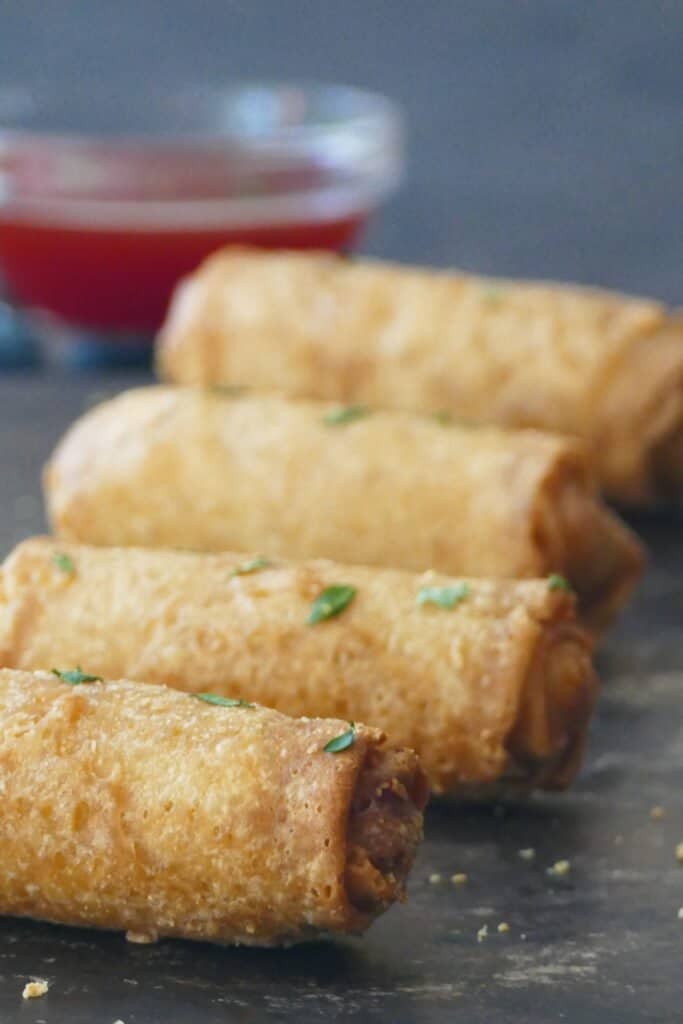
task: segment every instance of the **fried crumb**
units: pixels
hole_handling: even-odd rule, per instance
[[[457,886],[466,884],[468,880],[468,875],[462,872],[453,874],[450,879],[452,884]]]
[[[535,848],[524,848],[519,850],[518,851],[518,855],[521,860],[526,861],[531,861],[535,859],[536,853]]]
[[[430,884],[437,884],[441,882],[442,878],[441,874],[437,873],[431,873],[428,880]]]
[[[678,911],[677,916],[679,920],[683,920],[683,907],[680,907]]]
[[[477,942],[479,943],[483,942],[487,938],[488,934],[488,927],[486,923],[476,932]]]
[[[571,865],[570,861],[566,859],[562,859],[555,862],[552,866],[547,869],[547,873],[555,877],[563,877],[567,875],[571,869]]]
[[[659,805],[656,805],[651,808],[650,813],[650,818],[653,820],[661,820],[665,815],[665,810],[663,806]]]
[[[43,979],[35,979],[25,985],[22,994],[22,998],[25,1000],[41,997],[45,995],[48,991],[48,982]]]
[[[126,933],[126,941],[133,944],[152,944],[158,942],[158,935],[152,932],[148,933],[137,932],[128,930]]]
[[[680,863],[683,863],[683,841],[677,844],[675,851],[676,860]]]
[[[497,929],[499,933],[506,933],[510,931],[510,927],[508,923],[503,921],[498,924]]]

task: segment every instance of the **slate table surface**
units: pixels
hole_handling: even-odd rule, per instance
[[[568,794],[540,796],[524,805],[488,808],[433,807],[426,818],[426,839],[414,871],[407,905],[391,910],[365,937],[278,951],[233,950],[175,942],[149,946],[127,945],[123,937],[12,920],[0,922],[0,1024],[220,1024],[272,1021],[304,1023],[339,1021],[441,1024],[458,1020],[469,1024],[571,1022],[670,1022],[683,1020],[683,865],[676,862],[675,850],[683,835],[683,518],[674,512],[643,515],[634,520],[649,545],[652,563],[637,597],[597,659],[604,684],[583,777]],[[39,488],[40,467],[63,428],[90,403],[141,378],[34,376],[0,377],[0,547],[3,554],[22,537],[44,529]],[[22,986],[34,975],[51,982],[47,997],[22,1002]],[[565,877],[551,878],[548,867],[565,858],[572,866]],[[461,872],[469,876],[466,885],[453,886],[449,876]],[[520,859],[519,849],[534,848],[534,861]],[[486,924],[489,934],[478,942],[477,934]],[[663,817],[651,817],[654,806],[663,808]]]

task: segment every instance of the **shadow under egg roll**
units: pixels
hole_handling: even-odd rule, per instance
[[[294,720],[258,706],[217,706],[164,687],[86,680],[77,685],[52,675],[0,670],[0,913],[66,924],[129,931],[133,940],[148,941],[167,936],[227,943],[270,946],[315,938],[322,933],[359,932],[401,895],[420,838],[427,787],[413,751],[385,749],[381,732],[357,724],[349,746],[330,754],[323,747],[350,727],[341,721]]]
[[[111,679],[124,676],[193,692],[206,691],[257,702],[291,715],[309,715],[364,721],[385,731],[393,743],[416,749],[434,792],[462,797],[500,795],[502,789],[564,788],[578,771],[596,690],[589,639],[575,621],[573,597],[557,581],[463,580],[323,562],[277,563],[235,554],[206,555],[156,550],[86,547],[37,538],[22,543],[4,563],[0,577],[0,666],[28,669],[74,666]]]
[[[642,569],[642,549],[634,534],[600,501],[586,448],[579,441],[530,431],[510,433],[493,428],[471,429],[412,414],[348,409],[273,396],[232,398],[188,389],[147,388],[128,392],[86,414],[69,431],[51,459],[45,475],[46,497],[54,532],[66,539],[96,544],[174,547],[195,550],[257,550],[268,555],[298,558],[324,557],[343,562],[421,570],[433,568],[446,574],[532,578],[555,572],[565,575],[578,595],[581,614],[596,632],[605,627],[627,599]]]
[[[294,395],[430,412],[445,410],[470,420],[513,427],[529,427],[579,436],[594,445],[602,488],[615,500],[636,504],[683,498],[683,316],[653,301],[577,286],[502,280],[360,260],[346,260],[330,254],[268,253],[231,247],[212,256],[179,287],[158,341],[157,364],[163,379],[185,385],[246,385],[259,389],[278,388]]]

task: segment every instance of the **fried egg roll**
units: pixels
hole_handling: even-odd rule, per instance
[[[602,487],[611,497],[628,504],[683,497],[683,317],[652,301],[573,286],[500,280],[363,261],[349,261],[327,254],[268,253],[228,248],[211,257],[178,290],[159,340],[158,367],[165,380],[195,385],[219,384],[281,389],[295,395],[425,411],[445,410],[473,421],[561,432],[581,437],[594,445]]]
[[[80,671],[61,675],[2,670],[0,678],[0,913],[66,924],[126,931],[139,940],[170,936],[227,943],[270,946],[314,938],[322,933],[359,932],[401,895],[421,834],[426,784],[413,751],[387,749],[380,731],[339,721],[295,720],[254,705],[218,706],[165,687],[95,680]],[[335,754],[323,749],[333,739],[348,735]]]
[[[557,578],[539,581],[463,580],[315,561],[297,564],[233,554],[208,555],[154,550],[86,547],[37,538],[22,543],[3,564],[0,591],[0,665],[27,669],[77,665],[100,676],[163,683],[189,692],[208,691],[271,706],[284,713],[364,721],[385,731],[394,743],[417,750],[434,792],[442,794],[486,796],[507,786],[560,788],[568,784],[578,768],[595,691],[589,640],[575,621],[573,598]]]
[[[422,570],[433,568],[446,574],[528,578],[557,572],[566,576],[578,594],[582,614],[595,630],[604,627],[629,596],[641,569],[642,553],[637,539],[599,499],[586,449],[580,442],[529,431],[511,434],[494,428],[468,429],[413,414],[357,410],[279,397],[230,397],[187,389],[146,388],[127,393],[87,414],[71,429],[53,457],[46,474],[47,499],[54,532],[67,539],[97,544],[176,547],[197,550],[257,550],[268,555],[298,558],[322,557],[344,562]]]

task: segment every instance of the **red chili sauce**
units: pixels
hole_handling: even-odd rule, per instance
[[[343,250],[353,242],[366,218],[364,212],[339,220],[255,226],[169,229],[149,228],[142,229],[75,226],[14,219],[0,211],[0,267],[9,295],[21,305],[45,309],[76,325],[99,329],[153,331],[161,325],[174,285],[213,251],[229,243],[274,248]]]

